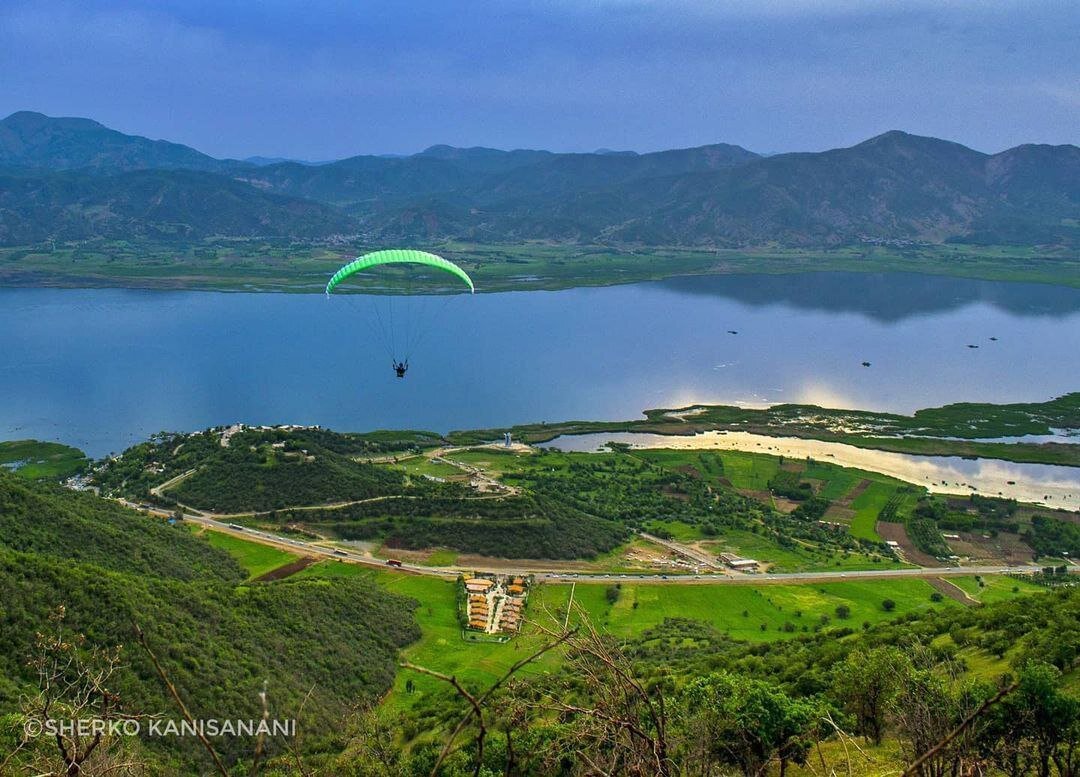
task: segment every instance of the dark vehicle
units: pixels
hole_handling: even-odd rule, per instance
[[[387,559],[386,564],[389,566],[401,568],[403,565],[401,561],[396,559]]]

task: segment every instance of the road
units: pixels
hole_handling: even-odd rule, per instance
[[[716,557],[709,557],[706,553],[676,542],[672,540],[666,540],[654,535],[641,531],[638,536],[666,548],[676,554],[692,561],[708,569],[724,569],[722,564]]]
[[[854,580],[925,578],[998,574],[1040,571],[1038,566],[964,566],[941,568],[913,568],[854,571],[751,574],[729,572],[691,575],[644,574],[593,574],[586,572],[533,572],[533,576],[538,581],[570,583],[575,582],[613,583],[618,582],[636,582],[662,584],[739,585],[827,582]],[[236,528],[227,523],[204,516],[185,513],[184,520],[210,529],[300,554],[387,570],[387,561],[342,548],[335,548],[251,528]],[[456,579],[462,572],[479,570],[443,567],[432,567],[403,563],[395,570],[445,579]],[[119,500],[127,506],[162,518],[172,517],[174,512],[146,505]],[[1080,568],[1069,568],[1072,573],[1080,573]],[[508,571],[500,568],[499,573]]]

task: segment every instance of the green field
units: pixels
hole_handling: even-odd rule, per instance
[[[875,541],[882,541],[875,528],[878,516],[885,505],[896,493],[898,486],[880,481],[872,483],[867,489],[852,501],[851,506],[855,511],[855,515],[850,525],[850,530],[853,535],[860,538]]]
[[[559,245],[545,242],[482,244],[448,241],[424,247],[462,265],[474,279],[479,292],[518,289],[549,289],[629,283],[683,275],[747,273],[784,274],[827,271],[873,272],[898,271],[1001,280],[1037,282],[1080,287],[1080,261],[1066,251],[1014,246],[931,245],[900,249],[862,245],[836,249],[699,249],[664,247],[624,249],[608,246]],[[348,246],[309,246],[286,239],[209,239],[195,242],[100,240],[48,247],[24,246],[0,249],[0,283],[16,286],[113,286],[141,288],[308,292],[321,292],[330,274],[353,256],[381,247],[358,242]]]
[[[415,615],[422,632],[422,639],[403,651],[403,658],[424,667],[453,675],[474,687],[493,682],[510,666],[525,655],[529,647],[541,644],[543,638],[529,633],[507,643],[467,642],[462,639],[455,594],[456,582],[430,577],[376,570],[334,561],[323,561],[298,573],[298,577],[343,577],[363,576],[373,578],[390,591],[416,599],[420,603]],[[393,691],[387,702],[388,707],[411,706],[422,701],[426,694],[442,689],[443,682],[414,672],[402,671],[397,674]],[[413,694],[406,694],[406,683],[411,679],[414,685]]]
[[[791,547],[783,547],[770,538],[749,531],[731,530],[708,542],[705,546],[718,555],[723,552],[731,552],[743,557],[771,563],[771,571],[781,573],[819,571],[845,571],[901,568],[908,566],[891,557],[851,552],[834,552],[800,540]]]
[[[654,533],[658,531],[667,533],[674,540],[681,542],[690,542],[702,539],[704,537],[699,526],[675,520],[677,521],[652,521],[645,527],[647,531]]]
[[[1020,580],[1004,576],[981,576],[981,581],[974,576],[969,577],[957,577],[949,578],[949,582],[953,583],[963,590],[971,597],[983,603],[991,603],[1010,599],[1029,594],[1046,592],[1046,588],[1024,580]]]
[[[791,638],[822,625],[822,615],[830,618],[824,628],[845,627],[861,630],[864,622],[875,624],[913,611],[960,606],[950,600],[935,604],[931,602],[932,587],[920,580],[873,580],[800,585],[775,584],[737,585],[621,583],[619,599],[611,606],[606,599],[607,583],[576,583],[573,602],[596,624],[618,637],[633,637],[671,617],[699,619],[736,638],[757,642]],[[423,638],[403,652],[407,660],[475,684],[489,683],[545,639],[533,629],[505,644],[464,642],[457,619],[454,583],[433,578],[371,569],[325,560],[298,573],[300,577],[372,576],[389,590],[415,598],[420,604],[416,614]],[[557,630],[565,617],[571,586],[567,584],[546,584],[535,587],[529,599],[528,620]],[[405,671],[399,673],[387,705],[391,708],[421,703],[424,695],[440,685],[437,680]],[[550,672],[557,659],[553,655],[531,667],[529,672]],[[837,618],[836,609],[840,604],[851,608],[848,619]],[[881,606],[884,599],[892,599],[896,606],[890,614]],[[405,693],[407,680],[413,680],[414,693]],[[785,622],[794,630],[783,631]]]
[[[225,551],[231,554],[252,579],[259,577],[273,570],[297,560],[299,556],[275,548],[267,545],[242,539],[226,533],[214,531],[205,531],[200,534],[214,547]]]
[[[441,478],[448,478],[465,475],[462,470],[449,464],[434,461],[424,456],[416,456],[400,460],[391,466],[404,470],[411,475]]]
[[[841,502],[865,481],[869,481],[865,489],[851,500],[850,509],[855,512],[848,525],[852,536],[874,542],[882,541],[875,528],[881,509],[896,495],[907,510],[914,504],[915,496],[901,492],[912,487],[903,482],[874,472],[840,466],[827,462],[784,459],[770,454],[733,451],[683,451],[652,449],[632,451],[634,456],[670,468],[690,468],[708,481],[719,484],[721,478],[726,478],[735,488],[754,493],[769,505],[774,501],[768,492],[768,484],[783,467],[797,471],[800,479],[814,483],[818,494],[834,502]],[[717,538],[718,552],[727,551],[775,564],[774,571],[783,572],[831,569],[844,570],[894,568],[902,565],[890,558],[874,559],[870,556],[856,553],[846,554],[821,551],[810,544],[802,543],[792,547],[781,547],[769,538],[749,532],[730,531]],[[653,531],[666,530],[674,540],[686,542],[704,539],[699,527],[676,521],[657,521],[649,526]]]
[[[934,589],[921,580],[875,580],[796,585],[774,584],[757,586],[743,585],[695,585],[622,583],[620,597],[613,606],[605,598],[606,585],[576,585],[575,602],[585,610],[593,621],[616,635],[634,636],[668,618],[687,618],[704,621],[735,638],[753,641],[770,641],[813,630],[823,615],[830,618],[828,625],[861,628],[864,622],[875,623],[892,619],[902,614],[935,606],[953,606],[950,602],[934,606],[929,598]],[[539,601],[553,610],[564,608],[570,587],[547,585],[539,589]],[[836,617],[836,608],[839,604],[850,607],[850,617],[842,620]],[[884,610],[881,603],[891,598],[897,606],[891,613]],[[783,632],[784,623],[791,623],[795,631]]]
[[[524,462],[530,458],[531,454],[523,453],[491,447],[493,448],[479,448],[448,453],[445,458],[451,461],[464,463],[480,468],[493,474],[501,474],[521,467]]]
[[[707,477],[717,478],[722,477],[726,478],[734,488],[759,491],[767,490],[769,482],[780,469],[780,458],[770,455],[726,450],[705,452],[693,451],[650,449],[651,450],[633,450],[633,456],[673,469],[684,467],[692,467]],[[723,464],[717,468],[713,463],[717,458]]]
[[[432,552],[423,562],[423,566],[436,567],[446,567],[455,565],[459,554],[455,551],[443,549],[439,549]]]
[[[84,453],[76,448],[58,443],[33,440],[0,441],[0,466],[32,479],[45,479],[62,480],[82,472],[90,462]]]

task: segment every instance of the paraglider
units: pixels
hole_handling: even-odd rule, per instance
[[[338,270],[331,278],[326,287],[327,296],[343,281],[359,272],[383,265],[396,264],[414,264],[423,265],[445,271],[457,277],[467,284],[472,294],[476,291],[473,282],[466,272],[457,265],[435,254],[418,250],[404,249],[390,249],[369,253],[351,261]]]
[[[436,314],[429,310],[424,323],[420,321],[420,316],[398,313],[395,322],[394,297],[398,297],[400,306],[411,299],[417,301],[424,300],[423,296],[411,296],[413,279],[429,279],[424,270],[429,268],[448,275],[467,286],[470,293],[475,293],[475,285],[467,273],[458,265],[433,253],[411,249],[387,249],[366,254],[347,263],[333,274],[326,285],[325,293],[328,297],[344,283],[363,272],[369,281],[376,277],[383,283],[382,289],[390,293],[369,296],[376,318],[376,327],[391,357],[393,370],[397,378],[404,378],[409,368],[409,355],[425,334],[424,326],[430,327]],[[386,271],[386,278],[378,278],[378,271]],[[384,305],[386,309],[386,316],[380,310]]]

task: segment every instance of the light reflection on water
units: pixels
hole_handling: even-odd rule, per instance
[[[900,274],[826,273],[794,276],[724,276],[562,291],[486,294],[435,301],[446,306],[412,361],[407,379],[396,380],[362,297],[336,304],[319,295],[33,289],[0,289],[0,439],[33,437],[74,443],[94,456],[117,451],[161,429],[192,430],[231,422],[319,424],[342,430],[421,428],[442,431],[544,421],[636,418],[644,409],[706,403],[812,402],[832,406],[906,412],[956,401],[1042,401],[1080,387],[1080,289]]]

